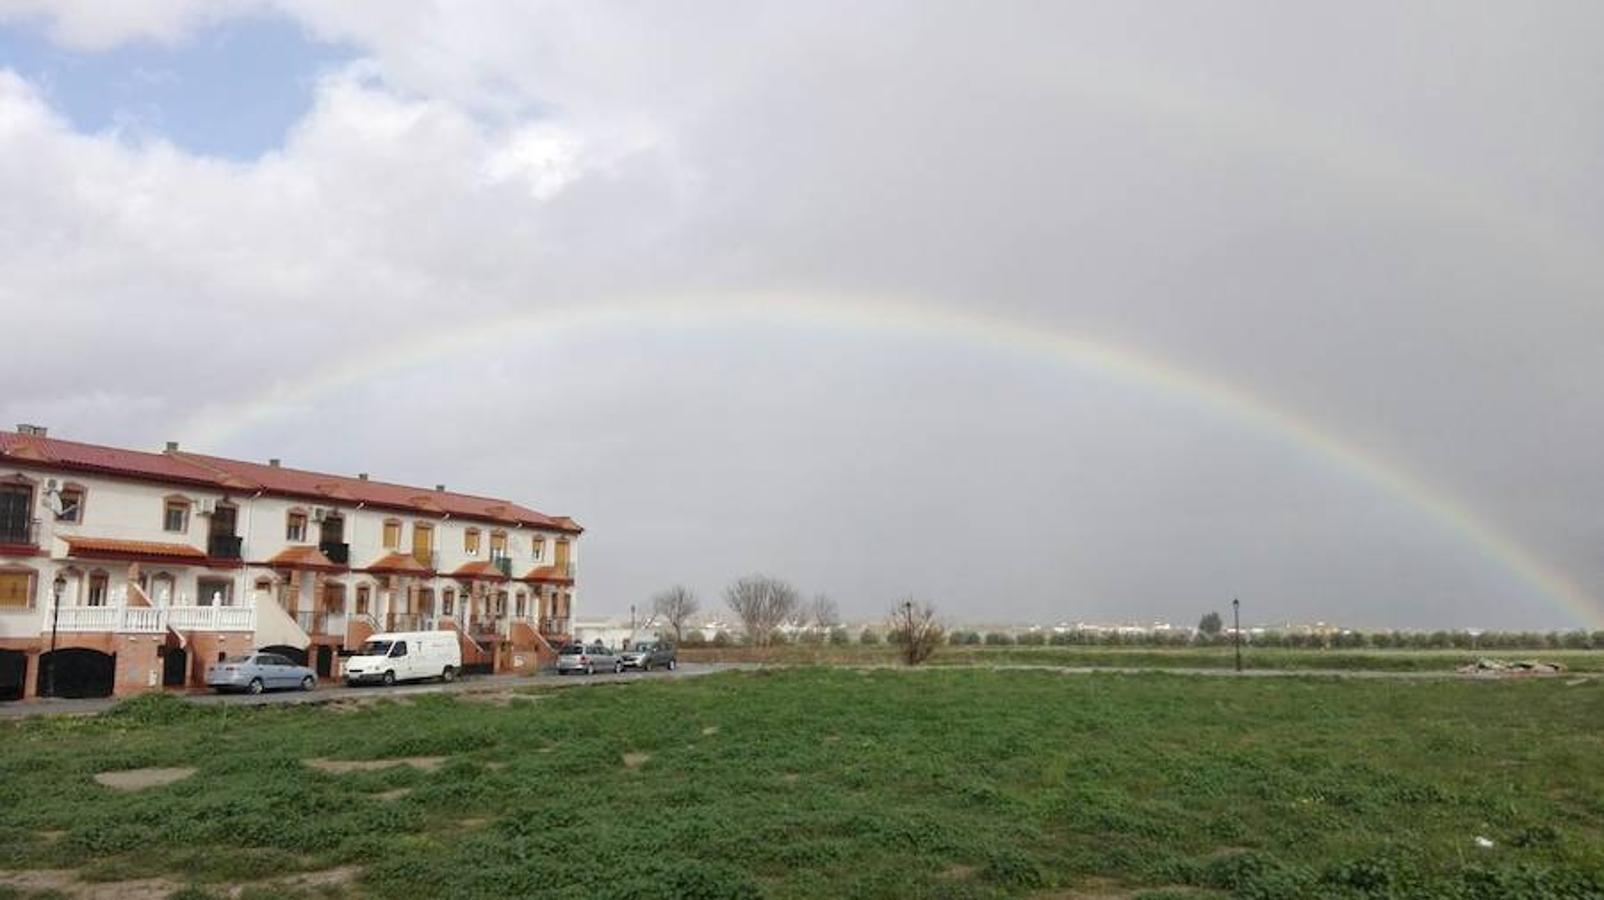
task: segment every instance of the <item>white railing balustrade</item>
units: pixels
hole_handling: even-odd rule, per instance
[[[121,621],[118,631],[124,633],[137,633],[158,634],[166,631],[166,618],[162,609],[147,607],[120,607]]]
[[[54,614],[54,621],[47,619],[42,630],[49,630],[53,625],[58,631],[79,633],[90,632],[127,633],[161,633],[167,626],[166,611],[158,608],[117,606],[63,606]]]
[[[112,632],[118,623],[119,607],[101,606],[63,606],[54,614],[54,621],[49,620],[45,621],[45,631],[53,627],[57,630],[69,632]]]

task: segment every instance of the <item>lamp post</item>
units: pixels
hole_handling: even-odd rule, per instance
[[[1240,604],[1238,598],[1233,598],[1232,604],[1233,612],[1233,634],[1235,649],[1235,671],[1242,672],[1241,640],[1240,617],[1239,612]]]
[[[60,600],[66,585],[66,580],[62,575],[57,574],[52,585],[52,623],[49,665],[46,670],[46,685],[45,696],[55,697],[55,680],[57,637],[58,633]]]

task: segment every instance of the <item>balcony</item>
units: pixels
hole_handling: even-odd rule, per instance
[[[330,633],[328,629],[329,614],[325,611],[316,610],[314,611],[299,611],[294,614],[295,621],[302,631],[309,635],[321,635]]]
[[[425,619],[422,615],[414,613],[390,613],[385,616],[385,626],[384,630],[389,632],[427,630],[422,626]]]
[[[254,632],[256,628],[256,609],[251,607],[209,605],[205,606],[173,606],[160,610],[166,614],[168,626],[178,631],[231,631]]]
[[[116,606],[64,606],[59,608],[51,619],[46,620],[43,630],[47,631],[54,627],[58,632],[79,633],[107,632],[111,633],[158,634],[166,630],[166,610],[161,608]]]
[[[540,620],[539,626],[542,634],[549,635],[569,635],[570,620],[565,617],[549,617]]]
[[[494,550],[490,561],[504,577],[511,577],[512,562],[510,557],[504,553],[497,554]]]
[[[331,562],[337,565],[349,565],[350,549],[348,542],[322,541],[318,544],[320,552]]]
[[[242,558],[242,538],[236,535],[228,534],[211,534],[208,539],[207,554],[210,558],[217,559],[237,560]]]

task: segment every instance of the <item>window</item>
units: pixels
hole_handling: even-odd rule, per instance
[[[366,585],[359,585],[356,591],[356,611],[359,615],[368,613],[371,593],[371,588]]]
[[[400,544],[401,536],[401,523],[397,520],[386,520],[383,525],[383,546],[388,549],[398,549]]]
[[[507,556],[507,534],[502,531],[495,531],[491,533],[490,544],[490,554],[491,558],[503,558]]]
[[[443,591],[442,598],[442,615],[449,616],[454,615],[454,607],[455,593],[454,589],[447,588]]]
[[[102,571],[91,572],[88,584],[88,591],[87,606],[106,606],[109,579],[107,573]]]
[[[78,524],[83,521],[82,513],[86,492],[82,486],[70,484],[64,486],[60,489],[58,497],[63,511],[55,516],[55,520],[60,523]]]
[[[403,657],[407,655],[407,643],[404,641],[396,641],[390,652],[389,656],[393,658],[396,657]]]
[[[176,499],[168,499],[165,504],[163,526],[165,531],[177,533],[187,532],[189,524],[190,503],[186,500]]]
[[[28,570],[12,570],[10,571],[0,571],[0,608],[7,609],[26,608],[32,606],[32,585],[33,573]]]
[[[531,545],[532,558],[537,562],[541,560],[543,556],[543,550],[545,542],[543,537],[537,535],[532,538],[532,547]]]
[[[199,605],[204,606],[232,606],[232,580],[222,579],[200,578],[197,582],[197,589]]]
[[[425,566],[432,566],[433,526],[425,523],[415,522],[413,529],[412,556],[421,564]]]
[[[524,591],[520,591],[516,593],[515,602],[515,615],[520,618],[524,618],[527,614],[527,597]]]
[[[33,495],[32,488],[27,483],[0,483],[0,543],[32,543]]]
[[[476,528],[469,528],[464,533],[464,550],[467,555],[476,555],[479,553],[481,532]]]
[[[308,519],[307,514],[304,510],[292,510],[287,513],[286,524],[286,540],[292,542],[302,542],[306,541]]]

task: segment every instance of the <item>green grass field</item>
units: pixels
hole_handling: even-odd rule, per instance
[[[1501,651],[1376,649],[1364,650],[1327,650],[1268,648],[1245,648],[1244,667],[1252,670],[1422,672],[1454,673],[1458,667],[1481,658],[1556,662],[1577,673],[1604,673],[1604,650],[1523,650]],[[1229,669],[1235,664],[1232,647],[1192,647],[1170,648],[1047,646],[942,646],[931,660],[932,665],[1028,665],[1107,668],[1188,668]],[[701,661],[859,664],[896,663],[897,648],[884,645],[791,645],[762,648],[743,647],[683,649],[685,659]]]
[[[246,895],[673,897],[1316,897],[1575,898],[1604,896],[1604,684],[1553,679],[1503,682],[1213,678],[942,669],[862,671],[798,668],[548,691],[491,704],[437,695],[363,706],[216,708],[151,696],[96,718],[37,719],[0,726],[0,871],[63,869],[103,882],[163,876],[196,897],[253,882]],[[172,784],[124,794],[96,784],[94,773],[150,766],[196,766],[197,774]],[[379,759],[443,755],[434,772],[404,766],[336,775],[308,768],[306,758]],[[269,883],[297,871],[359,866],[355,880],[306,889]]]

